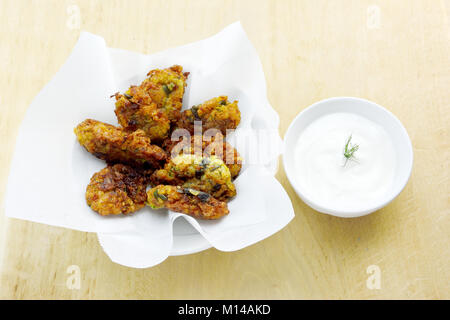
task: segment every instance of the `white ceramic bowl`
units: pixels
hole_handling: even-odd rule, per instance
[[[351,97],[336,97],[317,102],[307,108],[297,115],[289,127],[285,135],[284,144],[283,162],[286,174],[291,184],[299,196],[307,205],[320,212],[342,217],[356,217],[365,215],[373,212],[385,206],[398,196],[405,186],[408,181],[411,174],[413,162],[413,152],[411,142],[406,130],[399,120],[390,112],[376,103],[363,99]],[[358,208],[352,211],[342,211],[337,208],[323,206],[307,197],[300,186],[295,169],[294,160],[294,151],[298,138],[304,129],[311,123],[320,117],[331,113],[342,112],[353,113],[366,118],[382,126],[390,137],[396,151],[397,165],[395,172],[394,181],[390,190],[385,197],[370,206]]]

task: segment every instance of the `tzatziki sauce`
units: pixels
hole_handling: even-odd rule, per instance
[[[299,136],[294,152],[296,174],[302,191],[311,201],[324,208],[350,212],[368,207],[382,198],[389,192],[393,185],[396,162],[395,151],[390,137],[382,126],[362,116],[352,113],[331,113],[317,119],[307,126]],[[344,157],[345,144],[349,145],[347,151],[352,147],[357,146],[351,157]]]

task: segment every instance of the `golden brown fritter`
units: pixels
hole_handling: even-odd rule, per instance
[[[222,201],[228,200],[236,195],[236,190],[231,177],[230,171],[223,161],[215,156],[205,157],[189,154],[182,154],[170,159],[163,168],[154,172],[150,179],[153,185],[158,185],[162,184],[171,185],[179,185],[183,187],[190,188],[205,192],[210,194],[215,198]]]
[[[170,121],[165,113],[163,113],[151,99],[146,91],[142,88],[133,86],[123,95],[116,93],[116,106],[115,111],[119,124],[128,131],[134,131],[141,128],[151,140],[159,141],[167,137],[170,129]]]
[[[151,144],[151,140],[145,135],[144,131],[140,130],[130,133],[109,124],[90,119],[87,119],[78,125],[74,130],[80,144],[85,147],[88,151],[97,157],[111,163],[125,163],[134,166],[148,168],[159,168],[167,157],[165,151],[159,147]]]
[[[116,215],[121,213],[128,214],[136,211],[144,207],[147,197],[146,193],[147,181],[145,177],[140,171],[136,170],[129,166],[121,164],[116,164],[112,166],[109,166],[94,174],[86,190],[86,200],[88,205],[95,211],[102,215]]]
[[[177,121],[176,128],[182,128],[188,130],[192,135],[194,132],[194,121],[201,121],[203,133],[204,132],[209,129],[216,129],[221,131],[223,135],[226,135],[226,129],[234,129],[240,124],[240,112],[237,101],[230,103],[227,96],[220,96],[209,100],[197,106],[194,106],[190,109],[186,110],[181,113],[181,118]]]
[[[169,157],[174,157],[182,153],[188,153],[193,154],[198,151],[203,152],[203,157],[209,157],[214,155],[223,161],[229,169],[231,174],[232,179],[235,179],[239,174],[242,167],[242,159],[236,149],[226,142],[221,134],[219,134],[209,140],[211,141],[207,141],[201,136],[191,136],[189,140],[185,138],[178,141],[172,141],[171,139],[167,139],[163,142],[162,147],[167,153]],[[199,146],[196,149],[195,146]]]
[[[177,64],[171,67],[164,69],[158,69],[152,70],[147,74],[148,78],[144,80],[140,87],[144,88],[148,92],[153,102],[157,103],[157,108],[162,110],[167,116],[170,121],[176,121],[180,116],[180,111],[182,107],[182,101],[187,79],[189,72],[183,73],[183,68]]]
[[[207,193],[198,190],[167,185],[160,185],[150,189],[147,193],[147,204],[155,209],[166,208],[173,211],[187,214],[199,219],[218,219],[228,214],[229,212],[226,202],[219,201]]]
[[[159,141],[167,138],[170,128],[170,123],[178,120],[180,116],[180,112],[182,105],[182,100],[186,84],[188,73],[183,73],[181,66],[176,65],[166,69],[156,69],[149,72],[148,77],[138,86],[132,86],[123,94],[115,93],[116,103],[116,107],[115,112],[119,122],[122,127],[132,131],[138,129],[142,129],[152,140]]]
[[[229,168],[232,179],[235,179],[239,174],[241,170],[242,166],[242,158],[235,148],[228,143],[224,142],[212,141],[207,147],[204,152],[206,156],[214,155],[220,159],[222,159],[228,168]]]

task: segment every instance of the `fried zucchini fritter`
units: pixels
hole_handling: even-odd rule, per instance
[[[141,128],[151,140],[159,141],[166,138],[168,136],[170,128],[170,121],[165,113],[163,113],[151,99],[146,91],[142,88],[133,86],[123,95],[116,93],[116,106],[115,111],[119,124],[128,131],[134,131]]]
[[[112,166],[109,166],[94,174],[86,190],[86,200],[88,205],[95,211],[101,215],[116,215],[121,213],[128,214],[136,211],[144,207],[147,197],[146,193],[147,181],[145,177],[140,171],[136,170],[129,166],[121,164],[116,164]]]
[[[167,116],[170,121],[176,121],[180,116],[180,111],[182,107],[182,101],[186,85],[187,78],[189,74],[188,72],[184,73],[182,66],[176,65],[165,69],[158,69],[152,70],[147,74],[148,78],[144,80],[140,87],[144,88],[147,91],[153,102],[157,103],[157,108],[162,110]]]
[[[147,204],[155,209],[166,208],[173,211],[187,214],[199,219],[218,219],[228,214],[229,212],[226,202],[217,200],[207,193],[198,190],[176,186],[166,185],[159,185],[147,191]]]
[[[155,171],[150,178],[153,185],[158,185],[162,184],[171,185],[179,185],[186,188],[191,188],[211,194],[215,198],[221,201],[226,201],[236,195],[236,190],[231,177],[230,171],[221,159],[215,156],[205,157],[189,154],[182,154],[170,159],[162,169]]]
[[[142,129],[152,140],[159,141],[167,138],[170,128],[170,123],[178,120],[180,116],[180,112],[182,105],[182,100],[186,84],[188,73],[183,73],[181,66],[176,65],[166,69],[156,69],[149,72],[148,77],[138,86],[132,86],[123,94],[115,93],[116,103],[115,112],[120,125],[128,130]]]
[[[186,110],[181,113],[181,118],[177,121],[176,128],[182,128],[188,130],[192,135],[194,132],[194,121],[201,121],[203,133],[204,132],[209,129],[216,129],[221,131],[223,135],[226,135],[226,129],[234,129],[240,124],[240,112],[237,101],[230,103],[227,96],[220,96],[209,100],[197,106],[194,106],[190,109]]]
[[[198,150],[203,152],[203,156],[208,157],[214,155],[223,161],[229,169],[232,179],[235,179],[239,174],[242,167],[242,159],[236,149],[224,140],[223,136],[217,136],[217,135],[210,140],[212,141],[207,141],[201,136],[191,136],[189,140],[183,139],[180,141],[174,141],[170,139],[166,139],[162,145],[162,148],[167,152],[168,156],[173,157],[183,153],[188,153],[193,154]],[[195,146],[198,146],[196,151]]]
[[[218,158],[223,160],[225,164],[228,168],[230,172],[232,179],[235,179],[239,174],[241,170],[242,166],[242,158],[235,148],[226,142],[220,143],[217,141],[213,141],[209,144],[208,144],[204,151],[207,156],[215,155]],[[220,146],[223,146],[221,151]]]
[[[84,147],[91,153],[97,157],[111,163],[125,163],[134,166],[148,168],[160,168],[167,156],[164,150],[157,146],[151,144],[151,140],[145,135],[144,131],[140,130],[130,133],[111,125],[96,120],[88,119],[78,125],[74,130],[80,144]]]

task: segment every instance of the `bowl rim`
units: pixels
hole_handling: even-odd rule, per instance
[[[296,115],[296,116],[291,122],[283,138],[284,144],[282,159],[285,172],[289,182],[299,197],[310,207],[317,211],[334,216],[345,218],[352,218],[367,215],[376,211],[384,207],[394,200],[403,190],[411,177],[414,160],[413,148],[411,140],[406,129],[399,119],[390,111],[384,107],[372,101],[363,98],[347,96],[340,96],[336,97],[331,97],[316,102],[310,105]],[[350,100],[371,105],[391,117],[398,126],[407,143],[409,164],[408,173],[405,180],[400,183],[399,187],[385,197],[377,204],[372,206],[354,210],[343,210],[327,207],[319,204],[311,199],[299,190],[294,182],[293,173],[289,171],[287,164],[286,140],[290,137],[299,118],[300,118],[313,109],[317,108],[327,103],[340,100]]]

